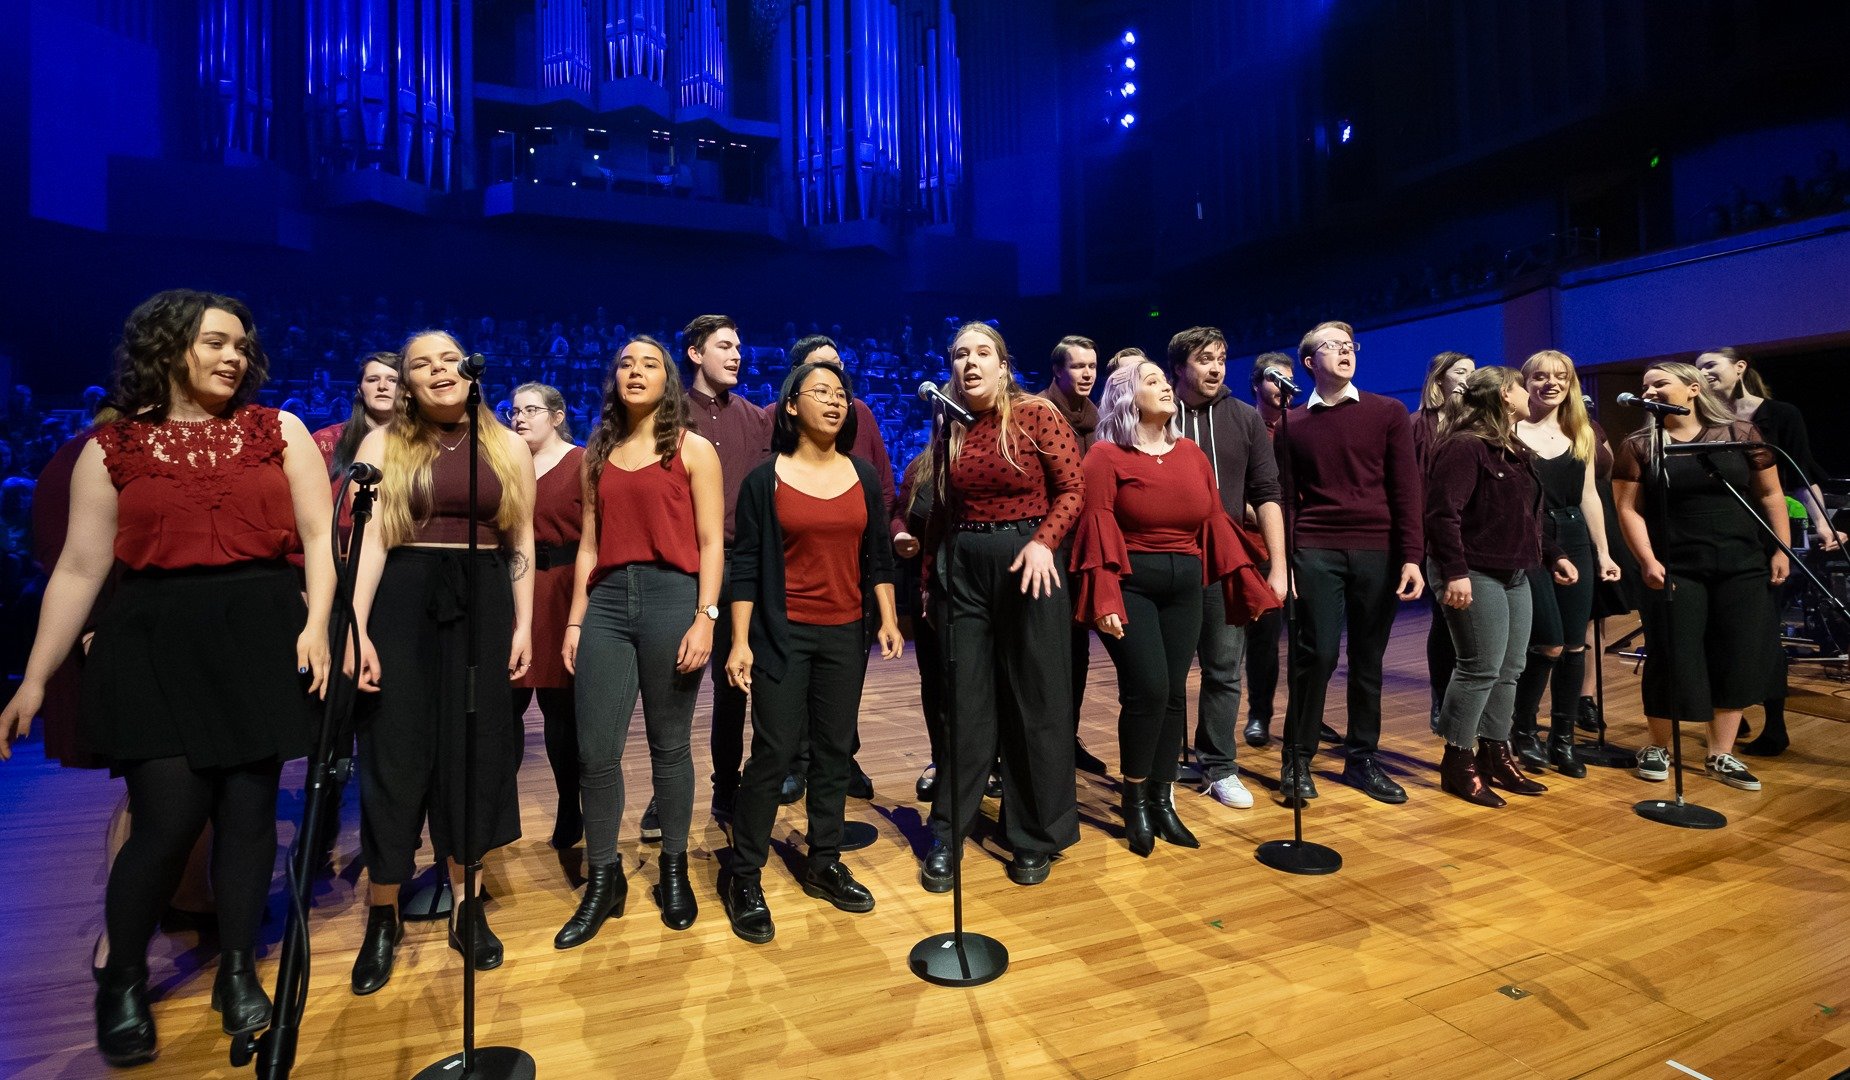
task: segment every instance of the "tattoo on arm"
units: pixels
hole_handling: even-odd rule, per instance
[[[521,552],[515,551],[509,560],[510,580],[515,581],[522,580],[527,574],[529,567],[529,559]]]

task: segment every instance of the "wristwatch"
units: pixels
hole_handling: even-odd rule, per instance
[[[710,605],[696,609],[698,614],[704,615],[714,622],[717,622],[720,616],[720,608],[716,605]]]

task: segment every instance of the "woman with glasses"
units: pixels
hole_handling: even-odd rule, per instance
[[[543,719],[544,743],[558,798],[550,846],[565,850],[577,843],[582,833],[575,696],[571,674],[563,666],[563,639],[572,598],[573,574],[583,522],[582,479],[583,449],[571,443],[564,398],[556,388],[542,383],[526,383],[516,388],[505,419],[531,450],[535,472],[533,657],[527,675],[515,680],[511,714],[519,723],[536,696]]]
[[[877,640],[884,658],[895,659],[904,647],[897,625],[893,554],[879,479],[873,465],[842,450],[854,444],[857,423],[846,373],[833,362],[799,364],[784,381],[773,423],[772,458],[747,475],[740,489],[729,572],[733,635],[726,669],[732,685],[751,694],[754,740],[735,803],[733,863],[722,896],[734,933],[750,943],[766,944],[775,932],[761,880],[784,781],[807,734],[811,755],[807,787],[808,855],[802,890],[850,914],[872,911],[875,899],[840,860],[841,839],[868,648]]]

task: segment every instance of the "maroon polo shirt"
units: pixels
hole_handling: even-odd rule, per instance
[[[766,413],[743,397],[729,391],[714,396],[690,387],[688,393],[693,429],[714,444],[721,462],[725,509],[724,527],[726,543],[730,545],[734,537],[735,515],[740,488],[747,474],[770,456],[771,422]]]

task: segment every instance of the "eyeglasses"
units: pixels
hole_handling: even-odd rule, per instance
[[[552,410],[540,405],[531,405],[524,407],[510,407],[502,411],[502,418],[510,423],[517,419],[532,421],[540,416],[549,414]]]
[[[821,404],[826,405],[830,404],[843,405],[847,404],[850,399],[847,391],[838,389],[833,391],[820,387],[815,387],[797,392]]]
[[[1326,341],[1318,344],[1316,348],[1320,350],[1327,347],[1332,348],[1340,354],[1347,354],[1354,355],[1359,354],[1359,343],[1351,341]]]

